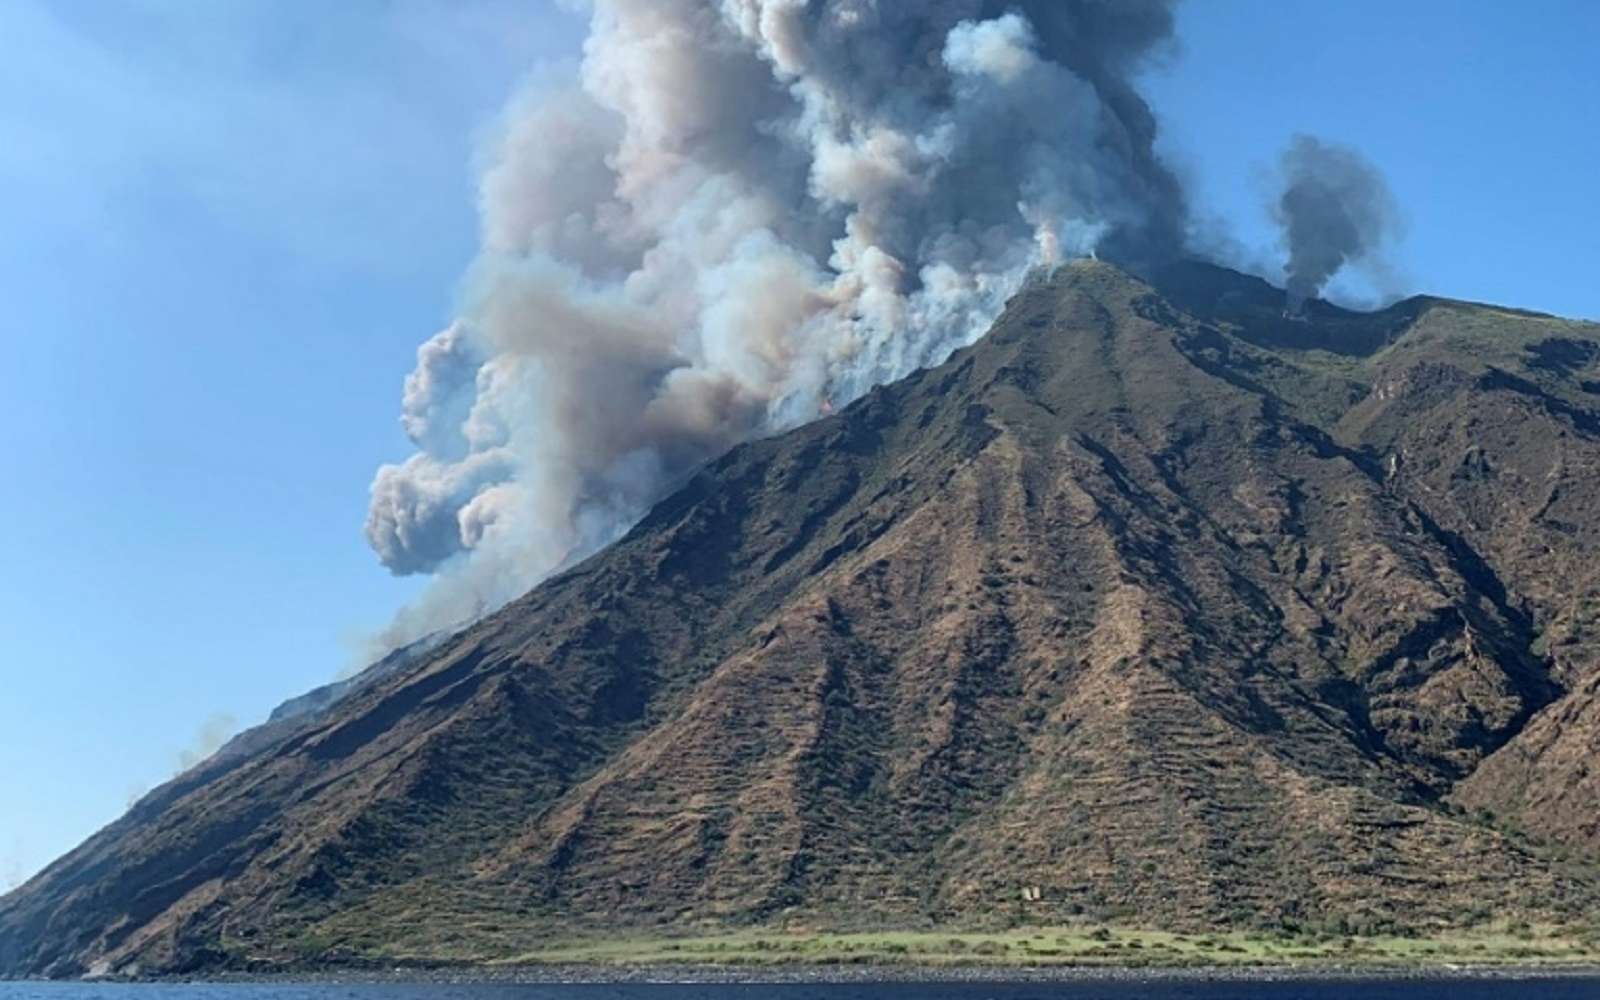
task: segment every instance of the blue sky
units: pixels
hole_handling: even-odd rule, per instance
[[[476,242],[472,162],[477,142],[524,76],[577,57],[582,24],[552,0],[120,0],[6,0],[0,7],[0,334],[0,522],[8,526],[7,572],[0,574],[0,888],[33,871],[118,814],[132,796],[166,779],[208,726],[254,723],[278,701],[329,679],[349,664],[357,643],[418,586],[389,578],[365,547],[360,531],[372,469],[409,452],[396,421],[400,383],[420,341],[444,324]],[[1147,82],[1167,132],[1166,151],[1190,177],[1199,202],[1255,258],[1273,251],[1263,206],[1273,161],[1295,131],[1358,145],[1387,173],[1407,216],[1408,237],[1393,254],[1408,289],[1600,318],[1600,215],[1595,194],[1598,4],[1562,2],[1195,0],[1182,13],[1183,48]]]

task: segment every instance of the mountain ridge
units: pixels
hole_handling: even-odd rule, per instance
[[[238,758],[201,765],[0,902],[0,973],[277,968],[318,960],[494,959],[573,930],[764,925],[950,926],[1017,919],[1018,886],[1042,888],[1025,919],[1109,918],[1190,929],[1281,922],[1361,930],[1459,925],[1493,915],[1570,922],[1600,912],[1588,742],[1600,729],[1599,577],[1585,558],[1600,534],[1600,507],[1584,488],[1600,461],[1600,330],[1589,324],[1420,296],[1368,314],[1314,302],[1297,318],[1271,285],[1205,265],[1182,264],[1142,281],[1108,264],[1081,261],[1029,282],[982,341],[815,424],[740,447],[708,465],[611,548]]]

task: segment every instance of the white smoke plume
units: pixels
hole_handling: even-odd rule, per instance
[[[457,322],[422,346],[405,387],[403,425],[418,452],[376,474],[366,532],[372,547],[395,574],[436,573],[436,586],[386,637],[390,645],[489,610],[618,535],[688,471],[736,442],[809,420],[978,338],[1032,267],[1096,250],[1137,265],[1180,251],[1186,215],[1180,187],[1154,154],[1155,120],[1130,77],[1172,40],[1172,0],[591,0],[591,28],[577,81],[566,89],[541,88],[515,101],[480,178],[482,245]]]
[[[216,712],[207,717],[197,730],[191,744],[178,752],[175,759],[177,773],[183,773],[204,762],[219,750],[238,729],[237,719],[227,712]]]
[[[1383,256],[1385,243],[1399,233],[1399,209],[1380,170],[1358,151],[1305,135],[1296,135],[1280,161],[1282,190],[1271,210],[1282,231],[1281,242],[1289,257],[1285,268],[1290,308],[1298,310],[1307,299],[1315,297],[1341,269],[1351,264],[1364,268],[1382,282],[1390,270]]]

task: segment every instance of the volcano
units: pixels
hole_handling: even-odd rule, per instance
[[[812,425],[737,448],[704,468],[616,544],[490,616],[183,774],[0,902],[0,976],[292,969],[310,962],[493,961],[575,933],[748,927],[979,927],[1014,919],[1020,898],[1039,923],[1098,920],[1193,930],[1290,923],[1352,932],[1452,927],[1496,917],[1565,923],[1600,909],[1600,770],[1591,767],[1600,724],[1600,327],[1528,312],[1419,296],[1367,314],[1312,301],[1291,321],[1283,292],[1257,279],[1191,262],[1139,279],[1109,264],[1085,260],[1030,279],[983,340]]]

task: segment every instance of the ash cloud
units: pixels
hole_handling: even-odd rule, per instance
[[[435,574],[436,584],[383,638],[390,646],[490,609],[614,538],[695,466],[737,442],[799,424],[978,338],[1032,267],[1095,251],[1138,266],[1181,253],[1187,217],[1182,188],[1155,153],[1156,123],[1132,76],[1172,43],[1174,3],[1160,0],[591,0],[589,36],[575,86],[535,89],[514,101],[482,166],[479,190],[482,242],[456,322],[422,347],[404,392],[403,425],[418,452],[377,472],[365,534],[392,572]]]
[[[1357,150],[1298,134],[1285,151],[1280,162],[1282,189],[1271,209],[1282,231],[1281,242],[1289,257],[1285,268],[1291,309],[1319,295],[1330,279],[1347,265],[1358,265],[1381,275],[1388,269],[1382,257],[1386,242],[1399,233],[1398,207],[1380,171]]]

